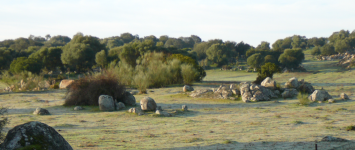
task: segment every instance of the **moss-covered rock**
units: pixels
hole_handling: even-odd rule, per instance
[[[4,142],[0,145],[0,149],[5,150],[16,149],[25,150],[29,149],[44,150],[72,150],[72,148],[68,142],[53,128],[43,123],[39,122],[29,122],[24,124],[15,127],[9,131],[6,137]]]

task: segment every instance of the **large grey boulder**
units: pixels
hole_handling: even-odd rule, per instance
[[[299,85],[298,80],[296,77],[292,77],[294,78],[288,79],[290,80],[285,83],[285,88],[293,88],[297,89]]]
[[[332,99],[332,95],[331,97],[328,92],[324,90],[315,90],[308,98],[309,100],[314,102],[315,101],[325,101],[331,99]]]
[[[98,102],[99,104],[99,109],[102,111],[114,111],[115,109],[115,104],[113,99],[112,96],[106,95],[100,95],[99,98]]]
[[[274,90],[277,88],[276,85],[276,81],[275,81],[269,77],[266,78],[262,81],[261,86],[263,86],[271,89]]]
[[[30,122],[23,124],[15,127],[9,131],[4,141],[0,146],[0,149],[4,150],[25,149],[33,149],[60,150],[73,150],[73,149],[70,145],[56,130],[49,126],[43,123],[39,122]]]
[[[172,115],[171,114],[161,110],[156,110],[155,113],[162,116],[167,117],[171,117]]]
[[[252,97],[252,95],[250,91],[250,84],[248,83],[242,83],[240,87],[240,91],[243,103],[244,102],[250,102]]]
[[[45,109],[38,107],[37,107],[35,111],[34,110],[33,114],[38,115],[50,115],[49,111]]]
[[[129,92],[126,91],[124,94],[122,101],[125,105],[129,105],[132,106],[136,105],[136,100],[134,96]]]
[[[147,111],[155,111],[157,106],[155,101],[153,101],[155,100],[149,97],[144,97],[144,98],[140,100],[140,105],[142,110]]]
[[[348,100],[349,98],[347,94],[343,93],[341,93],[340,96],[343,100]]]
[[[183,88],[183,92],[187,92],[194,91],[194,90],[191,86],[187,85],[186,84]]]
[[[203,97],[205,94],[213,92],[213,90],[209,89],[203,89],[199,90],[196,90],[192,92],[191,92],[190,96],[195,98],[199,97]]]

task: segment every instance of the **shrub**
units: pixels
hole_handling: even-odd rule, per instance
[[[98,99],[100,95],[109,95],[119,102],[123,97],[123,95],[125,91],[125,86],[119,83],[118,77],[111,71],[104,71],[103,73],[95,76],[94,75],[90,75],[80,79],[73,82],[69,88],[67,93],[67,97],[64,104],[65,106],[84,105],[93,105],[97,106],[98,104]]]
[[[180,61],[183,64],[187,64],[191,65],[195,68],[198,73],[198,74],[195,75],[195,81],[201,81],[206,75],[206,73],[204,69],[200,66],[198,64],[195,59],[192,58],[188,56],[185,56],[181,54],[174,54],[170,56],[166,59],[171,60],[176,59]],[[207,62],[207,59],[206,60]]]
[[[355,126],[347,126],[346,129],[348,131],[355,130]]]
[[[293,121],[290,123],[295,124],[303,124],[303,122],[301,121],[295,120],[297,121]]]
[[[27,71],[38,74],[40,73],[42,67],[42,63],[39,60],[30,58],[22,57],[18,57],[11,62],[10,67],[10,71],[14,73],[19,73],[25,71]]]
[[[57,83],[49,86],[51,87],[49,88],[54,89],[59,89],[59,83]]]
[[[181,67],[181,72],[183,79],[184,84],[192,85],[190,84],[192,84],[194,80],[194,76],[199,73],[193,68],[193,66],[185,64],[182,64]]]
[[[297,97],[299,101],[300,104],[303,105],[308,105],[310,102],[308,98],[308,95],[306,94],[304,94],[300,92]]]
[[[140,93],[147,93],[146,91],[149,86],[149,81],[148,77],[143,71],[139,71],[134,77],[133,80],[134,84],[138,86],[138,91],[139,89]]]

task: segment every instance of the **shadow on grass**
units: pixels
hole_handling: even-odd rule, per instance
[[[65,92],[64,93],[68,91],[65,89],[50,89],[52,90],[37,91],[28,91],[12,92],[0,92],[0,95],[16,94],[23,94],[21,93],[30,94],[44,94],[57,93],[61,93]]]
[[[286,142],[264,141],[258,142],[240,143],[236,141],[226,140],[218,144],[216,144],[205,146],[194,146],[188,147],[170,148],[168,149],[177,150],[181,150],[185,149],[190,150],[214,149],[217,150],[232,149],[245,150],[270,150],[268,149],[277,150],[283,150],[287,149],[292,150],[311,150],[315,149],[326,150],[351,149],[355,149],[355,141],[337,142],[322,141],[316,142],[315,141],[309,142]],[[189,140],[196,143],[197,143],[204,140],[202,139],[204,138],[197,140]]]

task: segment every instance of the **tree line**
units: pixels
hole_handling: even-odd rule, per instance
[[[190,58],[195,61],[190,63],[199,73],[201,79],[205,74],[201,66],[211,66],[236,65],[239,61],[244,60],[253,68],[258,68],[267,63],[272,63],[280,67],[296,68],[300,65],[304,58],[303,50],[312,48],[312,55],[329,55],[338,53],[342,53],[355,48],[355,31],[350,32],[342,30],[327,37],[319,37],[307,38],[304,36],[296,35],[277,40],[270,47],[270,43],[264,41],[255,47],[247,43],[242,42],[226,41],[219,39],[212,39],[204,42],[199,36],[195,35],[188,37],[182,37],[176,38],[165,35],[158,37],[153,35],[142,37],[128,33],[123,33],[119,36],[114,36],[102,39],[97,37],[80,33],[75,34],[73,38],[59,35],[51,37],[49,34],[44,37],[30,35],[28,38],[19,38],[0,41],[0,70],[9,70],[15,73],[23,71],[29,71],[34,73],[38,73],[44,69],[49,71],[59,69],[63,71],[67,70],[68,68],[72,71],[83,72],[92,70],[95,66],[104,68],[113,63],[124,62],[132,67],[139,65],[138,59],[143,57],[145,53],[152,52],[164,53],[164,59],[174,54],[178,54]]]

